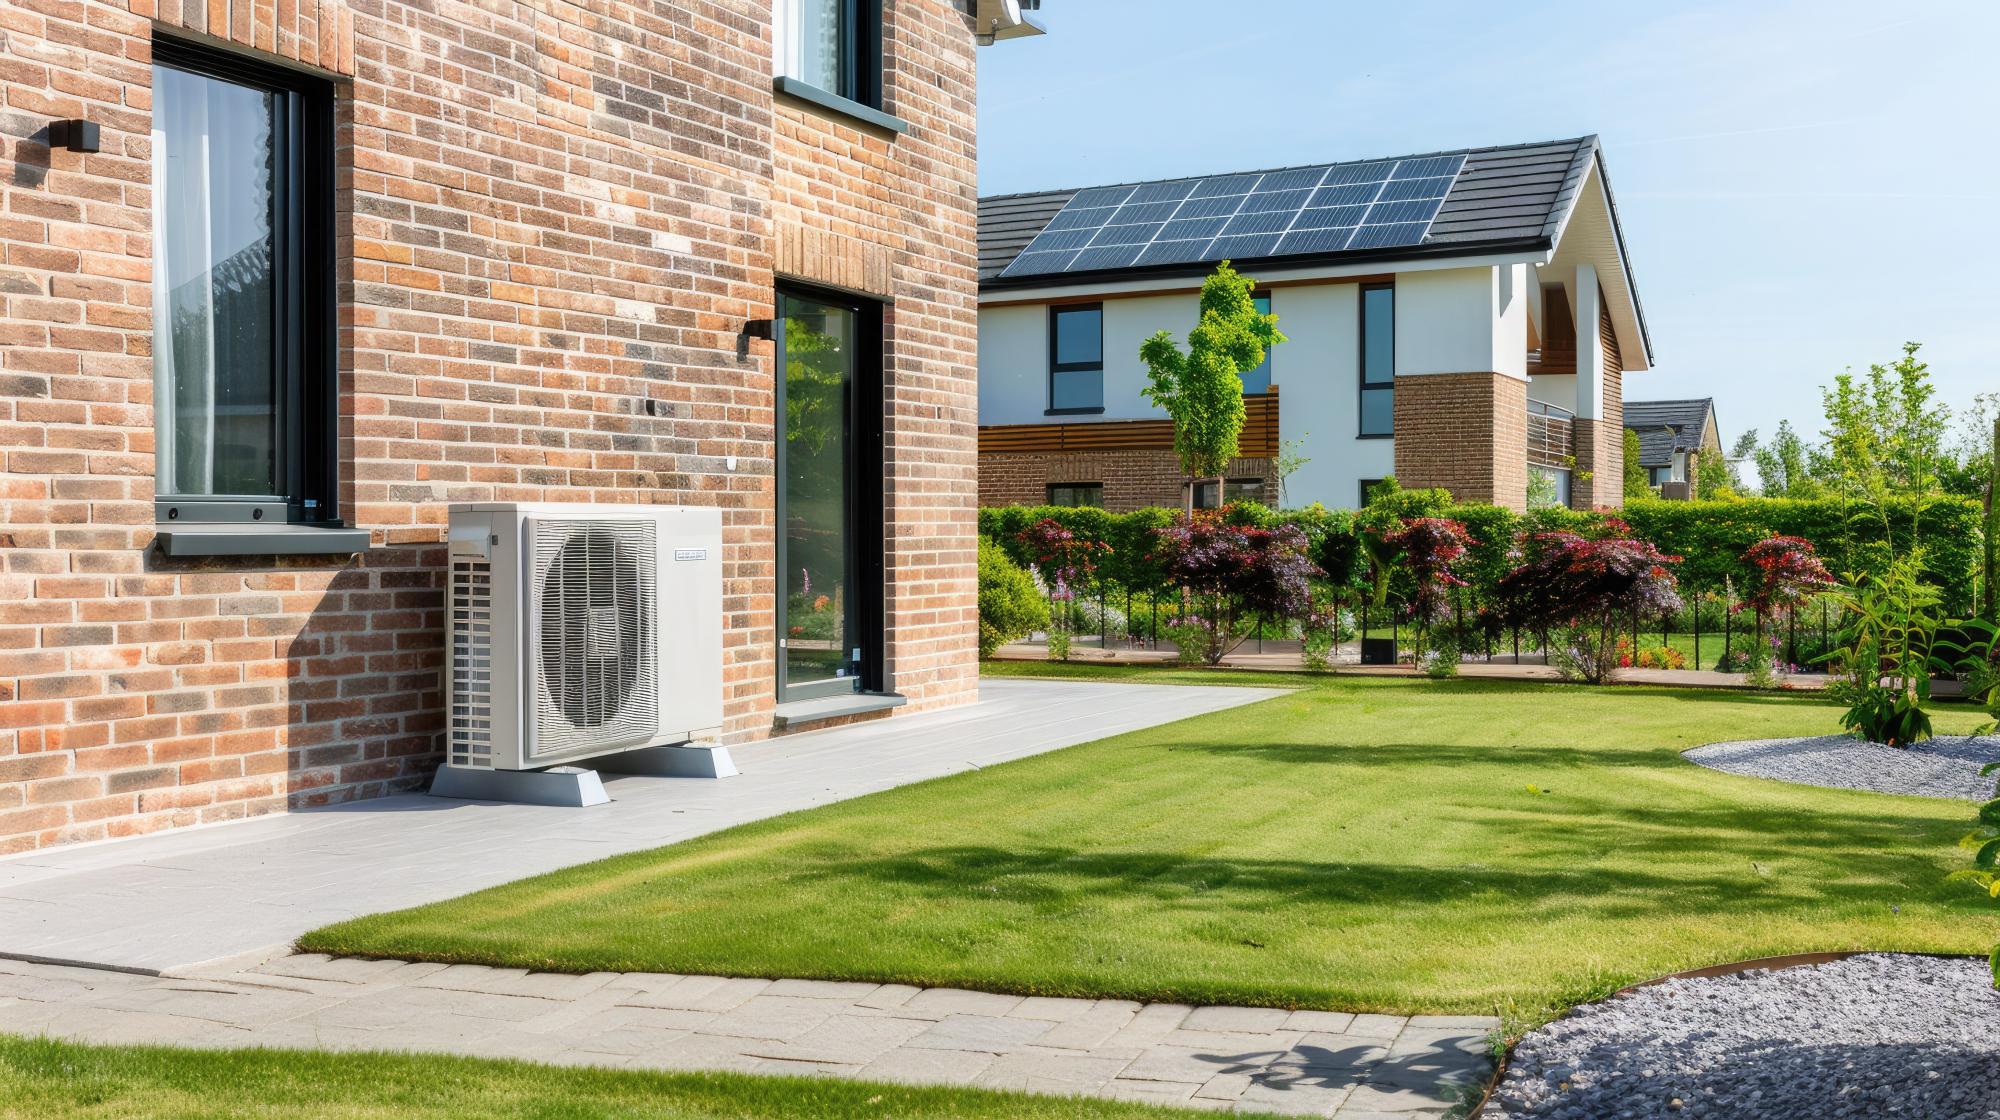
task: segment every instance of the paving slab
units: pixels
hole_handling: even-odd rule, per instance
[[[575,864],[677,842],[715,830],[1271,698],[1285,689],[988,679],[977,704],[732,746],[741,775],[725,779],[604,776],[611,804],[579,809],[449,800],[409,794],[98,844],[58,847],[0,859],[0,956],[161,972],[286,945],[311,929],[355,916],[430,903]]]
[[[311,955],[242,959],[172,977],[0,960],[0,1031],[58,1036],[85,1042],[452,1053],[614,1069],[721,1070],[980,1086],[1059,1095],[1087,1095],[1211,1108],[1341,1117],[1389,1113],[1410,1120],[1442,1120],[1467,1092],[1493,1074],[1484,1039],[1498,1020],[1470,1019],[1406,1028],[1397,1037],[1321,1030],[1305,1035],[1289,1024],[1333,1025],[1334,1018],[1297,1020],[1295,1013],[1106,1000],[1036,1000],[951,989],[630,973],[564,977],[513,969],[334,960]],[[1217,1045],[1131,1045],[1127,1037],[1202,1038]],[[1390,1017],[1338,1016],[1380,1030]],[[1234,1026],[1226,1032],[1184,1028],[1186,1022]],[[272,986],[274,979],[305,985],[308,991]],[[932,1010],[905,1016],[906,1005]]]

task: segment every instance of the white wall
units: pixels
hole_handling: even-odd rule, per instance
[[[978,374],[979,420],[981,424],[1045,423],[1047,384],[1047,308],[1036,305],[980,308],[978,322]]]
[[[1278,288],[1273,291],[1273,310],[1288,341],[1273,351],[1272,381],[1280,388],[1280,439],[1305,441],[1303,452],[1311,459],[1288,480],[1286,497],[1290,505],[1301,506],[1317,501],[1334,508],[1356,506],[1360,479],[1377,479],[1393,473],[1393,440],[1359,438],[1359,289],[1354,284]]]
[[[1396,375],[1490,371],[1525,379],[1526,322],[1529,297],[1526,265],[1504,265],[1398,274],[1396,309],[1397,332]]]
[[[1528,394],[1530,399],[1559,407],[1574,413],[1575,409],[1577,376],[1573,374],[1539,374],[1531,376]]]

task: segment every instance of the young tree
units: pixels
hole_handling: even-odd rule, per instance
[[[1623,443],[1623,493],[1628,500],[1648,494],[1650,490],[1650,483],[1645,469],[1641,463],[1641,447],[1639,438],[1636,432],[1626,428]]]
[[[1254,281],[1235,272],[1225,260],[1202,285],[1199,323],[1189,332],[1185,351],[1164,329],[1145,340],[1139,355],[1148,368],[1150,385],[1141,393],[1168,413],[1175,425],[1175,449],[1190,483],[1188,505],[1192,509],[1194,481],[1221,478],[1238,452],[1238,441],[1245,419],[1241,373],[1261,364],[1267,347],[1283,341],[1275,315],[1257,312],[1252,296]]]
[[[1273,463],[1273,468],[1279,479],[1279,499],[1281,507],[1289,507],[1288,478],[1312,460],[1302,452],[1310,432],[1304,432],[1301,439],[1281,441],[1279,452]]]
[[[1874,505],[1882,519],[1885,543],[1894,549],[1890,536],[1891,498],[1910,499],[1913,534],[1927,500],[1939,492],[1946,459],[1943,443],[1951,411],[1931,403],[1936,391],[1929,383],[1928,365],[1917,358],[1920,343],[1906,342],[1902,358],[1891,366],[1872,364],[1863,381],[1847,370],[1836,376],[1833,388],[1823,391],[1830,482],[1837,493]]]
[[[1703,451],[1697,455],[1694,496],[1703,499],[1713,499],[1733,491],[1731,469],[1720,453]]]
[[[1816,496],[1819,489],[1814,473],[1814,454],[1786,421],[1781,421],[1770,443],[1755,449],[1754,458],[1759,474],[1763,496],[1802,498]]]
[[[1752,460],[1756,450],[1758,431],[1753,428],[1742,432],[1732,446],[1725,462],[1730,488],[1740,494],[1748,492],[1749,488],[1741,472],[1741,464]]]

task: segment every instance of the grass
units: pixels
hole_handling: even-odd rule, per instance
[[[1641,978],[1703,965],[1781,953],[1860,949],[1982,954],[2000,936],[2000,919],[1978,893],[1946,881],[1974,810],[1967,803],[1811,788],[1706,771],[1677,757],[1683,747],[1718,740],[1824,733],[1835,728],[1835,708],[1809,696],[1672,689],[1139,669],[1009,662],[995,671],[1022,676],[1299,686],[1279,699],[727,830],[701,839],[547,874],[435,905],[353,920],[307,935],[304,950],[585,972],[599,969],[877,980],[1038,994],[1416,1013],[1502,1013],[1515,1031]],[[1968,708],[1937,712],[1940,734],[1978,721]]]
[[[556,1120],[657,1118],[661,1120],[808,1120],[954,1117],[969,1120],[1167,1120],[1195,1113],[1119,1102],[940,1087],[916,1087],[829,1078],[766,1077],[741,1074],[613,1071],[443,1056],[260,1050],[199,1050],[159,1047],[103,1047],[0,1036],[0,1117],[46,1120],[164,1120],[171,1118],[458,1120],[468,1117],[513,1117]]]

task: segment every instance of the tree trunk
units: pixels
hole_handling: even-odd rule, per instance
[[[1985,616],[1989,621],[2000,623],[2000,574],[2000,417],[1995,417],[1993,439],[1989,451],[1989,469],[1985,496],[1984,589]]]

